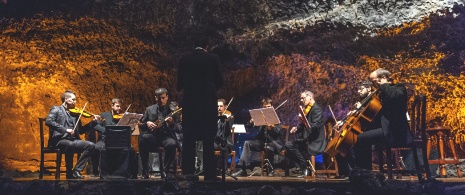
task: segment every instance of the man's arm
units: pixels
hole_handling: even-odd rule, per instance
[[[55,130],[63,134],[64,133],[66,133],[66,129],[68,129],[64,127],[60,124],[56,122],[58,118],[58,115],[60,111],[60,107],[58,106],[53,106],[49,112],[47,116],[45,122],[46,120],[46,125],[50,127],[53,130]]]

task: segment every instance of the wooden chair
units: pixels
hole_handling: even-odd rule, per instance
[[[40,136],[40,142],[41,154],[39,175],[39,179],[43,179],[44,171],[50,169],[54,169],[55,171],[55,179],[58,180],[60,179],[62,156],[63,153],[62,153],[60,149],[56,148],[50,147],[47,139],[47,143],[45,146],[45,137],[44,133],[45,125],[45,118],[39,118]],[[54,154],[55,156],[54,162],[55,166],[45,166],[45,154]],[[80,153],[76,153],[78,154],[78,160],[80,156]],[[49,136],[50,134],[50,129],[49,131]]]
[[[330,175],[331,174],[335,174],[335,176],[339,176],[338,167],[338,165],[335,157],[333,157],[327,154],[323,154],[323,159],[324,169],[316,170],[315,174],[313,175],[320,174],[326,174],[329,179]],[[337,121],[336,122],[333,118],[329,118],[324,122],[325,136],[328,144],[332,139],[333,139],[335,135],[333,132],[333,128]],[[314,166],[315,164],[315,156],[311,156],[311,162]]]
[[[228,171],[232,172],[230,173],[235,172],[236,166],[236,152],[233,148],[229,154],[227,155],[230,156],[231,156],[230,170]],[[234,145],[234,127],[232,127],[231,130],[231,136],[232,142]],[[214,154],[216,155],[214,156],[220,156],[221,152],[219,150],[215,150]]]
[[[423,177],[423,173],[426,173],[428,179],[431,174],[429,170],[429,166],[427,158],[426,139],[426,98],[423,94],[418,96],[416,96],[411,109],[412,114],[410,126],[412,131],[414,135],[413,140],[413,145],[408,146],[388,147],[385,148],[386,156],[386,160],[387,170],[384,170],[384,166],[382,150],[380,150],[379,157],[379,166],[380,172],[387,172],[388,175],[388,179],[393,179],[393,173],[397,173],[397,179],[402,179],[402,173],[416,173],[419,181],[424,183]],[[412,150],[416,170],[408,170],[402,169],[400,161],[401,160],[400,151],[402,150]],[[417,149],[421,149],[423,154],[423,166],[420,166],[419,157]],[[393,168],[395,161],[395,170]],[[393,161],[393,155],[394,157],[394,162]]]

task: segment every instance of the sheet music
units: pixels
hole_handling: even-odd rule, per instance
[[[263,108],[261,109],[257,109],[249,110],[251,116],[254,122],[254,126],[260,126],[267,125],[278,124],[281,122],[280,121],[274,109],[275,108]]]
[[[233,124],[233,126],[235,129],[234,128],[234,133],[246,133],[245,125],[243,124]]]
[[[143,114],[133,113],[126,113],[120,120],[118,123],[118,126],[130,126],[132,131],[135,127],[140,120],[142,118]]]

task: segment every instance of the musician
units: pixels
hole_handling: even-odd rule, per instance
[[[218,116],[219,118],[217,124],[218,122],[218,128],[214,143],[214,148],[215,150],[219,150],[223,147],[227,147],[227,153],[231,152],[233,147],[231,130],[234,123],[234,118],[232,114],[228,109],[227,111],[225,106],[226,100],[224,99],[218,99]]]
[[[139,136],[139,146],[142,165],[142,179],[149,179],[149,152],[154,150],[159,147],[163,147],[165,152],[164,159],[164,165],[163,169],[166,170],[174,163],[176,153],[176,149],[179,145],[173,132],[179,131],[179,118],[174,115],[171,117],[169,116],[174,110],[169,107],[169,98],[167,89],[163,88],[159,88],[155,90],[155,98],[157,103],[146,108],[146,110],[140,121],[141,123],[140,128],[141,132]]]
[[[84,177],[79,173],[84,169],[86,164],[94,149],[94,143],[80,139],[79,135],[91,130],[94,123],[98,118],[98,116],[94,115],[93,121],[83,126],[80,120],[78,120],[80,114],[73,114],[68,110],[75,108],[76,102],[76,96],[71,90],[67,90],[61,95],[62,105],[58,106],[53,106],[46,117],[46,124],[50,129],[49,146],[58,148],[65,153],[66,169],[66,179],[83,179]],[[82,152],[82,153],[73,170],[73,157],[75,152]]]
[[[177,88],[179,91],[183,90],[183,138],[183,147],[182,160],[183,174],[194,174],[195,170],[195,157],[196,141],[203,141],[203,146],[204,170],[205,180],[210,181],[216,180],[216,170],[214,162],[214,141],[217,130],[217,120],[218,120],[216,104],[217,96],[216,91],[222,87],[223,83],[222,73],[220,70],[220,64],[219,57],[214,54],[208,53],[208,39],[198,35],[195,45],[195,50],[183,56],[179,61],[177,84]]]
[[[372,72],[369,77],[372,82],[379,89],[379,97],[382,107],[378,114],[380,118],[380,127],[366,131],[358,136],[358,139],[354,146],[356,165],[361,168],[371,170],[372,168],[372,157],[371,146],[377,144],[385,144],[392,147],[404,147],[413,144],[413,138],[411,135],[406,115],[407,109],[407,91],[405,86],[401,84],[393,84],[392,81],[390,72],[381,68]]]
[[[361,163],[355,163],[355,158],[353,149],[350,149],[344,158],[339,153],[336,157],[338,164],[339,176],[335,177],[342,179],[342,178],[346,179],[348,177],[349,173],[356,165]],[[363,80],[358,83],[358,88],[359,100],[354,105],[354,110],[350,111],[347,115],[349,116],[356,113],[362,107],[361,102],[371,94],[375,92],[372,88],[372,82],[369,80]],[[361,126],[363,132],[367,131],[381,127],[380,120],[380,115],[377,115],[370,123],[366,120],[360,120]],[[365,152],[371,152],[372,148],[370,146],[365,148],[361,148],[358,150],[365,150]],[[334,128],[341,130],[342,129],[338,129],[343,125],[343,121],[338,121],[338,125]]]
[[[307,168],[307,164],[303,154],[307,154],[314,156],[318,155],[324,152],[327,142],[325,136],[323,122],[323,111],[320,106],[316,103],[314,99],[314,95],[311,91],[305,90],[300,95],[300,100],[303,106],[305,116],[298,116],[300,117],[305,117],[308,122],[310,127],[308,129],[303,122],[296,127],[291,127],[290,133],[294,134],[297,133],[301,135],[296,139],[285,144],[284,148],[285,154],[288,158],[297,163],[300,168],[302,172],[298,177],[304,177],[310,174]],[[303,118],[301,118],[301,121],[304,121]]]
[[[247,172],[246,168],[250,165],[251,152],[261,152],[264,148],[267,153],[268,158],[269,157],[280,152],[282,148],[283,143],[280,137],[280,133],[281,129],[279,125],[268,125],[266,126],[260,126],[258,134],[256,135],[254,139],[245,141],[242,149],[242,153],[238,165],[242,168],[232,175],[234,176],[247,176]],[[263,108],[268,108],[273,107],[271,98],[265,98],[261,100]],[[271,171],[270,176],[274,174]],[[265,142],[267,146],[265,149]]]
[[[111,101],[111,111],[103,112],[99,115],[105,120],[99,120],[93,129],[98,132],[98,140],[95,144],[95,150],[92,156],[93,170],[94,176],[99,176],[99,167],[100,151],[105,148],[105,132],[106,126],[117,125],[122,114],[124,116],[123,104],[123,100],[114,97]],[[125,159],[125,155],[130,155],[129,159],[129,169],[126,167],[120,167],[120,169],[130,171],[130,178],[137,179],[138,159],[135,152],[132,148],[129,152],[127,151],[121,150],[118,159]],[[128,163],[122,163],[122,165],[127,164]]]

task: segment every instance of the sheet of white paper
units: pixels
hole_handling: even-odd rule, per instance
[[[246,133],[245,125],[243,124],[233,124],[234,129],[234,133]]]

